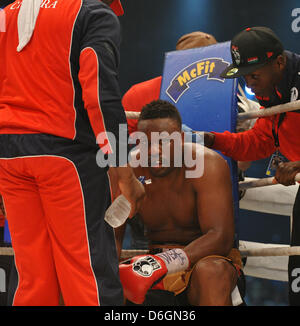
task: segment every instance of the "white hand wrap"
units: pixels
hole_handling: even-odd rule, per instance
[[[179,248],[175,248],[175,249],[168,250],[164,252],[155,255],[160,257],[165,263],[168,270],[168,274],[170,274],[178,272],[183,271],[189,268],[190,264],[189,258],[183,250]]]

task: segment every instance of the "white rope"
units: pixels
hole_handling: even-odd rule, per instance
[[[266,256],[285,256],[300,255],[300,246],[292,246],[294,247],[286,246],[279,247],[275,246],[274,247],[256,248],[250,248],[246,249],[242,248],[239,248],[242,257],[256,257],[261,256],[259,257]],[[149,253],[149,250],[124,250],[123,248],[121,258],[127,258],[132,257]],[[10,247],[0,247],[0,255],[5,256],[13,256],[15,251]]]
[[[272,248],[268,248],[246,249],[241,248],[239,249],[243,257],[258,256],[285,256],[300,255],[300,246],[288,247],[279,247],[275,246]],[[147,254],[149,250],[122,250],[122,254],[121,257],[126,259],[127,258],[139,255]],[[14,252],[12,248],[10,247],[1,247],[0,250],[0,255],[5,256],[13,256]]]
[[[295,246],[291,247],[286,245],[280,246],[277,245],[273,247],[269,247],[261,248],[259,246],[252,248],[247,248],[245,249],[243,245],[246,243],[242,241],[242,245],[239,249],[242,257],[247,257],[270,256],[285,256],[300,255],[300,246]],[[147,254],[149,250],[122,250],[122,253],[121,258],[125,259],[139,255]]]
[[[273,280],[286,281],[288,280],[288,273],[287,269],[288,261],[288,256],[293,255],[300,254],[300,247],[290,247],[286,245],[277,245],[279,244],[272,245],[268,244],[244,241],[240,241],[240,250],[242,257],[248,257],[244,268],[243,268],[245,275]],[[138,255],[144,255],[150,252],[147,250],[125,250],[123,249],[121,253],[120,262]],[[0,247],[0,256],[13,256],[14,254],[12,247]]]
[[[275,247],[271,248],[267,247],[268,248],[248,249],[244,249],[240,248],[241,255],[244,257],[257,256],[285,256],[300,255],[300,246],[296,246],[292,247]],[[146,254],[150,251],[147,250],[122,250],[122,254],[121,257],[124,258],[134,257],[134,256]],[[12,248],[10,247],[1,247],[0,250],[0,255],[5,256],[13,256],[14,252]]]
[[[276,247],[275,246],[272,248],[268,247],[268,248],[247,249],[245,249],[239,248],[242,257],[250,257],[277,256],[287,256],[300,255],[300,246],[286,247]]]
[[[14,254],[14,252],[12,248],[10,247],[0,247],[0,256],[13,256]]]
[[[257,180],[245,181],[240,181],[239,184],[239,188],[240,190],[245,189],[260,187],[272,185],[278,185],[280,184],[276,182],[273,177],[269,178],[262,178]],[[297,173],[295,177],[295,182],[299,182],[300,180],[300,173]]]
[[[299,110],[300,108],[300,99],[296,101],[290,102],[263,109],[261,109],[257,111],[240,113],[237,116],[238,120],[254,119],[264,117],[271,116],[273,115],[291,111]]]
[[[239,240],[239,249],[243,251],[246,249],[251,252],[247,252],[253,256],[247,256],[243,269],[244,275],[260,278],[273,280],[284,281],[288,281],[288,264],[289,256],[261,256],[261,252],[253,252],[252,250],[271,248],[271,250],[275,250],[272,248],[290,248],[290,245],[281,244],[277,244],[263,243],[247,241]],[[252,255],[253,254],[259,254],[257,255]]]
[[[288,261],[288,256],[295,255],[300,255],[300,247],[291,247],[287,245],[269,244],[244,241],[240,241],[240,245],[239,249],[242,257],[248,257],[244,268],[243,268],[245,275],[273,280],[287,281],[288,275],[287,269]],[[138,255],[145,255],[150,252],[147,250],[122,250],[121,253],[120,262]],[[12,247],[0,247],[0,256],[13,256],[14,254]]]

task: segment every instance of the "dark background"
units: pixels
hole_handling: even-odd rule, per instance
[[[294,23],[294,31],[300,30],[300,0],[244,0],[240,1],[236,0],[122,0],[125,13],[120,19],[122,27],[122,35],[120,77],[120,83],[122,95],[132,84],[146,80],[162,74],[164,58],[164,53],[175,49],[176,42],[181,35],[198,30],[214,35],[218,42],[224,42],[229,40],[242,29],[253,26],[267,26],[274,30],[280,38],[286,49],[300,53],[300,44],[299,40],[300,32],[293,32],[292,27],[293,21],[298,18]],[[292,17],[292,9],[299,7],[299,12],[296,17]]]

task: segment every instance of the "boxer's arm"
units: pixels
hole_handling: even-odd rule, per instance
[[[226,256],[232,248],[234,240],[234,223],[233,204],[231,180],[229,168],[225,160],[218,154],[211,150],[205,149],[204,172],[202,177],[193,179],[192,181],[195,193],[199,224],[203,235],[189,244],[184,249],[188,256],[193,265],[200,259],[209,255],[219,255]]]
[[[120,167],[110,167],[109,170],[110,185],[112,201],[121,194],[129,201],[131,208],[129,215],[129,217],[133,217],[140,209],[145,195],[145,191],[144,186],[136,177],[133,170],[130,166],[124,166]]]

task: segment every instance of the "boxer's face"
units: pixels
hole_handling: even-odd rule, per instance
[[[159,177],[163,177],[169,174],[174,168],[174,143],[178,140],[181,142],[181,129],[176,121],[170,118],[159,118],[157,119],[151,119],[139,121],[138,126],[138,131],[142,132],[146,135],[148,142],[147,146],[148,158],[148,165],[150,173],[154,176]],[[178,136],[174,142],[173,137],[168,137],[168,135]],[[169,162],[168,166],[166,166],[166,162]],[[178,146],[178,142],[175,146]]]
[[[274,87],[278,84],[282,77],[282,73],[284,69],[285,65],[285,60],[283,56],[278,56],[277,58],[264,66],[258,69],[250,74],[243,76],[245,80],[248,87],[258,96],[263,97],[267,97],[271,96],[274,92]]]

